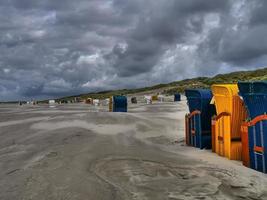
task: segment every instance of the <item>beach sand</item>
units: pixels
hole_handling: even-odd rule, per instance
[[[27,105],[20,106],[16,105],[0,105],[0,200],[7,200],[61,200],[120,200],[133,199],[140,200],[151,199],[155,200],[212,199],[267,199],[267,175],[244,167],[241,162],[228,160],[213,153],[209,150],[201,150],[184,145],[184,114],[188,112],[185,100],[181,102],[167,102],[148,105],[141,103],[134,105],[129,104],[129,113],[113,113],[107,112],[108,108],[104,106],[96,107],[83,104],[77,104],[57,105],[53,108],[46,105],[31,106]]]

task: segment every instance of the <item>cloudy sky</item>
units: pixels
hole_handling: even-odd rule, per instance
[[[240,70],[253,69],[266,66],[267,58],[267,1],[263,0],[74,0],[5,0],[0,2],[0,101],[22,99],[40,99],[103,90],[140,87],[198,76],[209,76],[219,73]]]

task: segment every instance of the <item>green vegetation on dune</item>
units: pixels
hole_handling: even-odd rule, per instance
[[[95,93],[84,94],[70,97],[62,98],[58,100],[67,100],[72,99],[75,97],[79,97],[83,99],[89,98],[97,98],[102,99],[107,98],[111,96],[118,95],[128,95],[142,93],[156,93],[160,92],[164,94],[171,95],[175,93],[180,92],[178,93],[184,92],[185,89],[190,88],[209,88],[212,84],[225,83],[235,83],[239,81],[250,81],[263,80],[267,80],[267,68],[251,71],[244,71],[234,72],[226,74],[219,74],[211,78],[207,77],[202,77],[187,79],[166,84],[159,84],[154,86],[142,88],[134,89],[127,89],[110,91],[106,91]]]
[[[263,81],[261,80],[267,81],[267,68],[251,71],[242,71],[225,74],[219,74],[213,77],[201,77],[172,82],[167,84],[160,84],[149,87],[140,88],[136,89],[126,89],[110,91],[104,91],[93,93],[84,94],[66,97],[60,98],[56,101],[65,101],[74,100],[75,97],[78,97],[82,99],[92,98],[103,99],[108,98],[115,95],[133,95],[143,93],[148,93],[152,94],[161,93],[168,95],[172,95],[178,92],[183,93],[185,89],[190,88],[210,88],[211,84],[226,83],[235,83],[239,81],[254,81],[258,80]],[[48,103],[47,99],[46,101],[40,101],[43,103]],[[17,103],[16,101],[11,103]]]

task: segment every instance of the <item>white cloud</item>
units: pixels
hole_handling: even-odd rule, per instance
[[[32,31],[29,33],[32,37],[37,38],[42,38],[46,33],[46,31],[44,30],[34,30],[36,31]]]
[[[3,72],[7,74],[10,73],[11,70],[7,68],[5,68],[4,67]]]
[[[102,56],[97,53],[90,55],[83,55],[79,57],[77,61],[77,65],[84,65],[82,64],[94,65],[98,64],[103,63],[103,59]]]

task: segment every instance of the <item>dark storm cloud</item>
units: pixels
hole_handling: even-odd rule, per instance
[[[267,13],[266,15],[267,3],[264,1],[255,0],[253,1],[242,1],[243,3],[238,10],[233,11],[232,15],[227,16],[223,16],[220,26],[212,30],[209,34],[207,38],[200,46],[199,50],[201,57],[208,56],[213,60],[229,63],[235,66],[246,66],[253,65],[253,63],[257,63],[257,59],[259,59],[267,54],[267,41],[266,37],[267,31],[267,20],[266,22]]]
[[[267,51],[267,43],[266,39],[267,29],[266,14],[267,2],[258,0],[224,0],[127,0],[48,0],[44,1],[28,0],[10,0],[0,2],[0,100],[11,100],[19,98],[45,98],[93,91],[129,87],[138,87],[201,75],[212,75],[217,72],[230,71],[236,68],[256,67],[256,63],[265,63]]]
[[[230,61],[240,63],[245,63],[253,59],[259,58],[267,53],[267,37],[266,39],[267,31],[267,26],[263,25],[265,26],[260,26],[247,30],[247,33],[243,35],[240,35],[240,33],[233,33],[233,35],[230,35],[229,38],[225,38],[225,42],[224,40],[221,48],[229,50],[222,52],[221,58],[225,61]]]
[[[119,72],[119,76],[131,76],[150,71],[158,62],[161,56],[168,47],[178,44],[186,42],[187,34],[192,33],[201,33],[204,17],[206,13],[221,12],[227,10],[229,6],[228,1],[221,1],[219,2],[202,0],[200,1],[192,1],[194,0],[184,1],[171,0],[169,1],[157,1],[151,2],[149,11],[144,13],[138,20],[137,25],[129,32],[129,36],[126,40],[127,47],[124,52],[118,51],[117,46],[113,50],[114,66]]]
[[[266,10],[267,6],[267,2],[265,1],[257,0],[253,0],[251,4],[252,4],[252,8],[251,13],[252,14],[250,19],[250,23],[252,26],[264,24],[266,25],[267,21],[267,14]]]
[[[36,84],[30,84],[29,86],[25,85],[21,90],[21,94],[27,96],[34,96],[42,94],[43,88],[44,88],[44,84],[43,83],[39,84],[39,85],[35,83]]]

